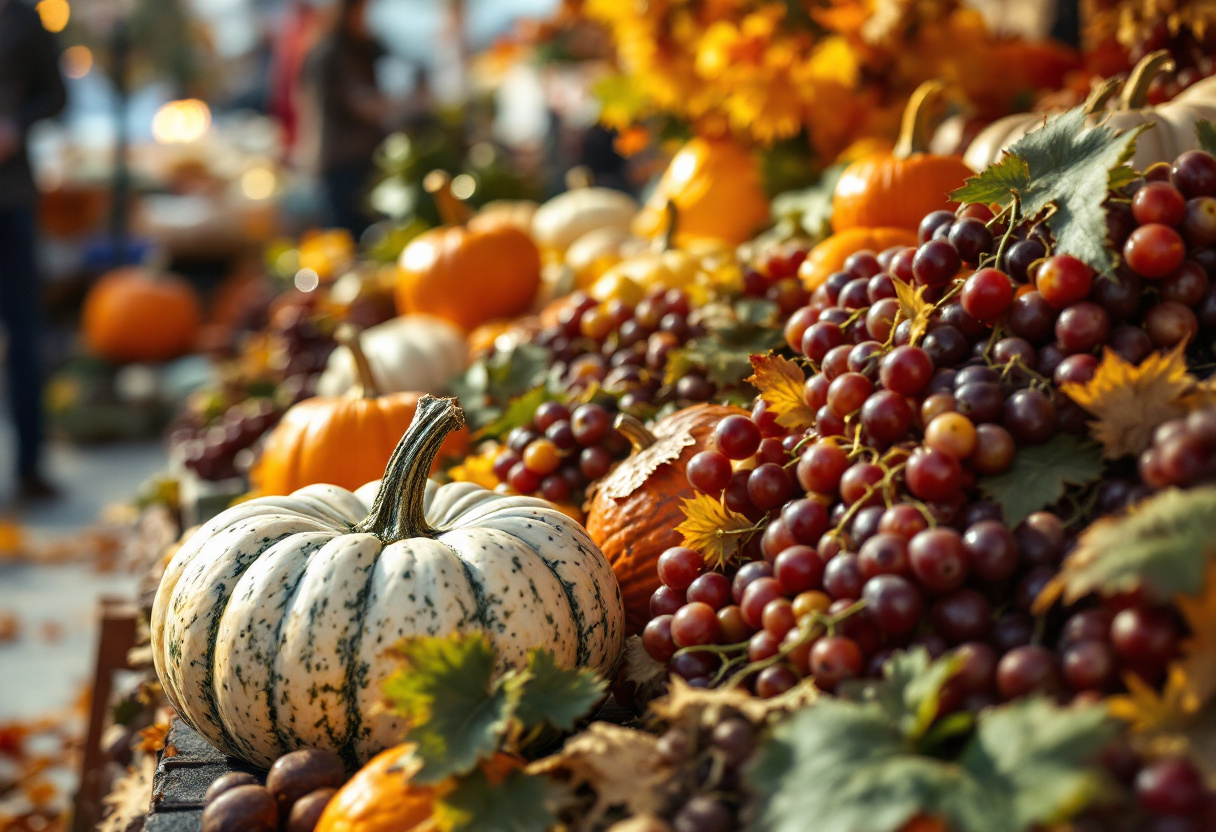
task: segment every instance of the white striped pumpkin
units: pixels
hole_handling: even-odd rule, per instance
[[[483,632],[498,651],[501,670],[523,664],[528,647],[551,648],[561,666],[585,666],[610,675],[623,647],[624,615],[619,587],[609,564],[581,526],[543,500],[497,494],[469,483],[437,484],[426,476],[445,435],[464,423],[456,401],[424,396],[381,481],[352,492],[330,485],[311,485],[289,496],[259,498],[228,509],[197,531],[174,556],[161,582],[152,612],[151,632],[155,666],[166,694],[184,720],[220,750],[264,767],[285,752],[308,746],[333,748],[353,767],[400,740],[404,725],[379,707],[382,680],[396,667],[387,650],[404,636]]]

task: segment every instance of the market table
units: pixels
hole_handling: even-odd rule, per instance
[[[226,773],[238,771],[251,773],[263,783],[265,772],[219,752],[211,746],[196,732],[182,721],[174,720],[167,737],[165,749],[173,748],[177,753],[169,757],[162,751],[153,782],[152,800],[145,827],[146,832],[196,832],[200,828],[206,790],[215,779]]]

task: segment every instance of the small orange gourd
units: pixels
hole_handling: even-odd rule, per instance
[[[929,141],[928,111],[932,102],[942,93],[943,84],[930,80],[921,85],[912,95],[905,110],[899,140],[892,152],[870,154],[850,164],[842,173],[834,189],[832,226],[836,232],[861,227],[892,227],[915,231],[923,217],[933,211],[958,207],[947,196],[973,174],[959,156],[925,153]]]
[[[446,173],[435,171],[427,176],[424,185],[435,197],[447,225],[422,233],[407,245],[399,259],[396,286],[397,308],[400,314],[423,313],[446,319],[469,331],[486,322],[520,315],[530,307],[541,284],[541,261],[539,252],[530,235],[516,226],[502,223],[476,228],[466,227],[469,211],[451,192],[450,181]]]
[[[673,242],[682,249],[697,239],[714,239],[733,246],[748,240],[769,218],[769,202],[762,185],[760,168],[752,151],[727,138],[715,139],[693,138],[675,154],[648,201],[633,220],[633,230],[639,237],[654,239],[663,236],[670,220],[668,202],[678,210],[679,224]]]
[[[166,361],[188,353],[194,348],[203,319],[201,304],[196,292],[183,278],[167,274],[157,274],[139,267],[120,267],[103,275],[88,293],[83,307],[82,328],[85,342],[90,352],[104,359],[117,363]]]
[[[315,832],[409,832],[435,829],[434,816],[435,801],[451,791],[454,782],[450,779],[427,785],[411,783],[411,778],[421,769],[422,760],[414,754],[415,745],[406,743],[384,751],[363,766],[332,798],[318,821]],[[480,765],[492,785],[498,785],[513,771],[521,768],[524,762],[521,758],[498,752]]]
[[[828,237],[813,247],[799,268],[799,276],[807,290],[813,291],[823,284],[832,273],[841,270],[848,257],[859,251],[870,250],[876,253],[895,246],[915,246],[917,242],[917,233],[901,228],[875,227],[860,227],[838,232]]]
[[[380,478],[398,442],[414,418],[421,392],[403,392],[380,395],[367,359],[358,343],[358,336],[352,328],[339,331],[339,339],[352,353],[360,380],[345,397],[311,397],[291,407],[267,439],[261,457],[250,477],[259,495],[285,495],[311,484],[326,483],[353,490]],[[462,428],[449,434],[442,445],[440,457],[460,455],[468,448],[468,431]]]

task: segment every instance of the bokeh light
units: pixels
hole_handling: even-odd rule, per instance
[[[69,22],[71,12],[69,3],[65,0],[40,0],[35,7],[40,17],[42,24],[47,31],[54,33],[62,32]]]
[[[76,45],[64,50],[61,59],[61,64],[64,75],[72,79],[80,79],[86,76],[91,71],[94,60],[92,52],[88,47],[81,45]]]
[[[211,122],[210,110],[205,102],[197,99],[185,99],[166,103],[159,108],[152,121],[152,134],[157,143],[168,144],[190,143],[200,139],[208,132]]]
[[[270,198],[275,192],[277,181],[274,171],[267,167],[259,166],[248,169],[242,176],[240,182],[241,190],[245,197],[251,200],[260,201]]]

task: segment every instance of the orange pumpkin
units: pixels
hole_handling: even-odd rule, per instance
[[[856,252],[867,250],[878,252],[894,246],[915,246],[917,242],[917,233],[902,228],[862,227],[839,232],[830,236],[813,247],[799,268],[799,276],[807,290],[813,291],[823,284],[831,274],[842,269],[847,258]]]
[[[201,303],[194,289],[183,278],[165,274],[156,274],[139,267],[122,267],[106,273],[92,288],[85,299],[82,317],[82,329],[86,345],[93,354],[116,363],[169,360],[190,352],[194,347],[202,322]]]
[[[359,346],[357,335],[348,330],[340,333],[340,341],[352,351],[360,381],[347,396],[308,398],[290,408],[267,439],[260,459],[251,477],[258,493],[264,495],[284,495],[314,483],[328,483],[352,490],[381,477],[398,442],[412,422],[419,398],[425,393],[407,392],[379,395],[366,357]],[[463,428],[447,435],[440,452],[440,457],[461,455],[468,447],[468,431]]]
[[[414,753],[414,744],[402,744],[379,754],[359,770],[331,799],[317,823],[314,832],[405,832],[434,829],[434,803],[454,786],[450,779],[427,785],[410,783],[410,779],[420,770],[422,762]],[[511,772],[523,767],[524,761],[519,757],[498,753],[480,765],[492,785],[499,785]]]
[[[538,249],[527,233],[512,225],[498,224],[472,229],[462,224],[468,217],[468,210],[452,195],[448,175],[437,171],[426,177],[425,187],[435,195],[447,225],[421,234],[403,250],[399,260],[396,287],[397,308],[400,314],[424,313],[447,319],[468,331],[491,320],[517,316],[529,308],[541,284],[541,261]]]
[[[587,514],[586,531],[608,559],[617,577],[625,605],[627,634],[639,633],[648,621],[650,597],[660,584],[657,572],[657,559],[664,550],[681,544],[683,537],[674,529],[684,520],[680,500],[694,495],[686,480],[685,469],[691,457],[707,447],[714,427],[727,415],[746,413],[738,407],[710,404],[699,404],[673,413],[654,426],[657,433],[670,435],[689,433],[694,442],[682,449],[678,457],[660,466],[628,496],[616,499],[606,495],[603,481],[592,498]],[[635,420],[623,418],[618,426],[632,441],[636,454],[658,441],[654,434]],[[621,463],[619,470],[634,465],[631,458]]]
[[[647,203],[634,219],[633,232],[641,237],[655,239],[664,234],[670,221],[669,202],[677,209],[680,220],[673,243],[682,248],[699,238],[715,239],[733,246],[748,240],[769,219],[769,202],[762,185],[759,165],[751,151],[731,140],[695,138],[684,145],[672,159]]]
[[[915,231],[923,217],[934,210],[957,208],[957,203],[948,200],[948,194],[960,187],[973,173],[958,156],[924,153],[929,141],[928,109],[944,88],[937,81],[923,83],[913,94],[905,110],[899,140],[892,152],[871,154],[855,161],[842,172],[834,190],[832,226],[837,232],[860,227],[894,227]]]

